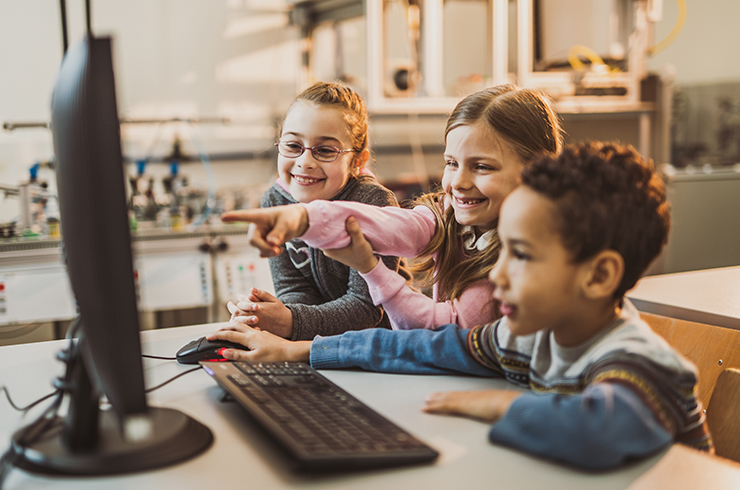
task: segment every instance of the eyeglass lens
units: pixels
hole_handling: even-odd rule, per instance
[[[277,145],[280,154],[286,157],[292,158],[296,158],[302,155],[305,150],[310,150],[314,158],[319,161],[330,162],[335,161],[341,152],[337,147],[321,145],[313,147],[304,147],[297,143],[288,141],[288,142],[279,141]]]

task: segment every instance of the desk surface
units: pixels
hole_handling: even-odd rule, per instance
[[[203,371],[189,374],[150,394],[149,404],[179,409],[209,426],[215,435],[214,445],[203,454],[186,462],[159,470],[123,476],[86,478],[44,477],[13,469],[6,482],[5,490],[53,488],[82,489],[139,489],[143,488],[192,489],[234,487],[262,489],[298,488],[343,489],[401,489],[502,488],[521,489],[540,488],[578,490],[658,488],[657,482],[669,488],[740,488],[740,466],[701,454],[679,445],[651,458],[619,470],[595,474],[578,471],[487,443],[487,425],[464,418],[426,414],[420,411],[424,397],[430,392],[511,386],[502,380],[455,376],[429,376],[395,375],[351,371],[322,371],[323,374],[366,403],[438,449],[441,455],[436,464],[414,467],[376,470],[344,475],[304,476],[289,473],[270,444],[249,421],[237,405],[217,401],[222,389]],[[51,379],[61,373],[61,364],[53,356],[63,345],[62,341],[0,347],[0,386],[6,385],[17,404],[24,405],[51,391]],[[185,343],[215,329],[213,324],[142,332],[143,353],[170,357]],[[147,386],[152,386],[190,368],[171,361],[144,359]],[[13,432],[26,422],[3,398],[0,402],[0,449],[4,451]]]
[[[644,277],[627,295],[639,310],[646,312],[683,320],[713,325],[740,330],[740,266],[738,266]]]

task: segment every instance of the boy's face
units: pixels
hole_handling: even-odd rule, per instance
[[[299,202],[310,202],[317,199],[331,199],[345,186],[351,174],[351,167],[356,156],[354,152],[341,153],[334,162],[322,162],[315,160],[310,150],[306,150],[298,158],[290,158],[278,155],[278,172],[293,197]],[[352,138],[343,113],[340,109],[328,106],[322,106],[308,101],[298,100],[290,107],[283,124],[281,141],[288,141],[304,147],[312,147],[318,145],[327,145],[343,150],[352,148]]]
[[[519,175],[523,167],[523,163],[517,154],[484,122],[480,121],[471,125],[461,125],[449,131],[446,137],[445,160],[445,168],[442,180],[442,186],[448,197],[455,214],[456,221],[462,225],[473,226],[482,232],[492,229],[498,219],[502,200],[519,184]]]
[[[577,264],[571,263],[571,253],[564,248],[561,238],[555,227],[556,208],[553,202],[524,185],[512,192],[502,205],[498,229],[502,245],[501,254],[489,277],[495,285],[494,298],[500,302],[501,313],[508,318],[510,330],[515,335],[528,335],[547,328],[552,329],[556,337],[579,328],[579,305],[582,298],[581,285],[587,272],[587,263]]]

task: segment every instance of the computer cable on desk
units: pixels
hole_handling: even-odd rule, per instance
[[[156,356],[153,355],[143,354],[142,353],[142,357],[147,358],[162,360],[175,360],[178,358],[174,357]]]
[[[145,392],[148,393],[152,392],[156,390],[185,375],[202,369],[199,365],[198,367],[193,368],[178,374],[158,385],[154,387],[146,389]]]
[[[200,370],[200,366],[193,368],[179,374],[154,387],[146,389],[145,392],[149,393],[158,389],[164,386],[178,378],[187,374],[193,372]],[[142,357],[146,358],[162,360],[177,360],[177,357],[172,357],[158,356],[146,354],[142,354]]]
[[[54,383],[55,391],[35,401],[20,411],[26,411],[56,394],[56,397],[50,406],[35,420],[23,428],[14,438],[6,452],[0,458],[0,490],[2,489],[8,474],[15,464],[19,455],[23,452],[24,448],[35,442],[49,430],[55,419],[64,398],[64,394],[68,380],[65,376],[56,379]],[[74,337],[80,325],[79,315],[71,324],[66,336],[69,341],[68,347],[57,354],[58,359],[66,362],[74,348]],[[3,388],[12,407],[18,409],[12,401],[7,386]]]
[[[17,411],[25,412],[58,393],[58,389],[36,400],[25,407],[21,407],[16,404],[11,397],[9,389],[5,386],[0,386],[0,391],[4,392],[7,400],[12,408]],[[184,375],[197,370],[201,367],[197,367],[179,374],[155,387],[147,389],[146,392],[148,393],[157,389]],[[176,360],[176,357],[168,357],[148,355],[142,355],[142,357],[165,360]]]
[[[9,391],[6,386],[1,386],[0,391],[4,391],[7,399],[12,408],[18,411],[25,412],[29,410],[40,403],[56,394],[59,391],[57,390],[40,398],[28,405],[24,407],[20,407],[15,404],[12,399]]]
[[[37,419],[22,429],[10,446],[0,457],[0,490],[1,490],[8,475],[23,448],[35,442],[48,431],[55,419],[64,398],[67,380],[61,377],[54,382],[56,390],[23,407],[17,406],[12,399],[7,386],[1,386],[0,390],[4,391],[6,397],[12,408],[19,411],[26,412],[46,400],[56,395],[54,400]],[[78,317],[73,323],[68,331],[69,346],[58,354],[60,360],[65,361],[73,347],[75,334],[80,322]],[[178,374],[156,386],[146,389],[145,393],[150,393],[189,373],[201,370],[199,366]],[[176,360],[176,358],[144,355],[142,357],[167,360]]]
[[[28,425],[17,435],[16,441],[22,441],[22,446],[18,446],[16,442],[12,442],[9,448],[0,458],[0,489],[2,489],[6,478],[12,468],[15,464],[17,456],[23,451],[22,447],[32,444],[38,440],[42,435],[46,433],[55,419],[63,399],[63,390],[60,389],[53,393],[57,395],[53,403],[32,423]]]

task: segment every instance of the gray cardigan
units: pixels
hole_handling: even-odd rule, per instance
[[[291,310],[293,315],[293,332],[291,340],[311,340],[317,335],[327,336],[339,334],[349,330],[359,330],[374,327],[390,328],[390,323],[382,308],[373,304],[367,285],[358,272],[341,263],[327,257],[320,250],[309,247],[300,239],[295,238],[285,244],[285,252],[268,260],[277,298]],[[375,178],[369,175],[361,175],[357,178],[351,178],[342,190],[330,200],[354,201],[380,206],[399,206],[393,192],[379,184]],[[262,197],[261,207],[269,207],[297,203],[294,199],[279,183],[275,183]],[[381,257],[390,270],[399,270],[399,257]],[[400,272],[407,278],[409,277],[401,265]]]

